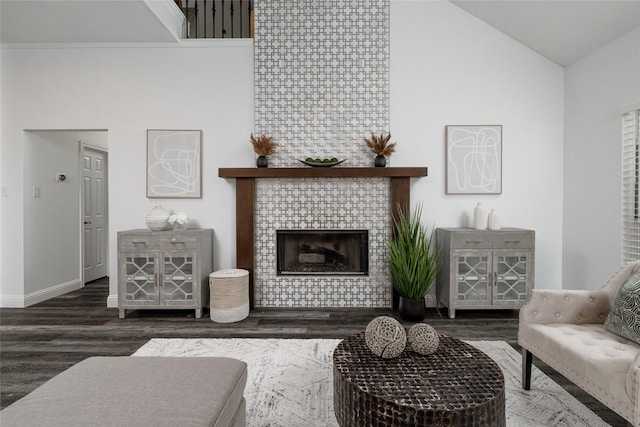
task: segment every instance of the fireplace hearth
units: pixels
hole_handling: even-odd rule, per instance
[[[277,275],[368,275],[368,230],[277,230]]]

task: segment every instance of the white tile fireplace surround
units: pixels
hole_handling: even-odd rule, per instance
[[[372,132],[385,133],[390,130],[389,84],[390,44],[390,0],[351,0],[329,1],[305,0],[255,0],[254,73],[255,102],[254,107],[254,134],[267,133],[280,144],[275,154],[269,157],[270,166],[288,167],[309,156],[347,158],[350,166],[372,166],[373,158],[361,140]]]
[[[385,241],[391,234],[391,222],[389,214],[389,178],[327,178],[321,180],[310,178],[257,179],[256,186],[255,219],[255,306],[265,308],[294,308],[391,307],[392,291],[387,265]],[[363,229],[369,231],[369,274],[361,276],[329,275],[316,276],[304,275],[277,275],[276,251],[276,230],[350,230]]]
[[[406,213],[410,204],[410,179],[428,176],[427,167],[338,167],[326,168],[297,167],[293,168],[219,168],[219,177],[236,179],[236,267],[250,271],[250,304],[252,308],[349,308],[390,307],[396,304],[387,270],[385,240],[392,232],[391,216],[398,216],[398,206]],[[368,275],[277,275],[277,230],[304,230],[367,230],[369,235]]]
[[[373,162],[373,157],[361,140],[371,133],[386,133],[389,129],[389,0],[344,1],[339,3],[310,0],[257,0],[255,5],[254,64],[254,114],[255,134],[265,133],[275,138],[280,146],[269,162],[287,176],[256,176],[250,183],[247,176],[227,176],[238,178],[237,209],[252,210],[237,217],[238,224],[254,223],[251,232],[238,228],[238,266],[245,265],[253,271],[252,306],[304,308],[325,307],[389,307],[392,303],[392,293],[385,260],[384,242],[390,232],[389,206],[396,201],[392,195],[403,193],[402,203],[408,201],[408,174],[401,192],[395,192],[392,175],[364,172]],[[364,229],[369,230],[369,274],[365,276],[278,276],[276,262],[276,233],[278,229],[317,229],[331,230]],[[330,168],[333,172],[305,172],[307,176],[290,176],[291,165],[299,166],[298,160],[311,156],[347,158],[350,168]],[[346,169],[359,170],[339,176]]]

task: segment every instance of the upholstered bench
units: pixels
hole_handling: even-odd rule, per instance
[[[0,412],[0,424],[7,427],[28,426],[52,426],[79,427],[98,426],[157,427],[245,426],[245,401],[243,395],[247,377],[247,367],[244,362],[229,358],[193,357],[178,358],[164,357],[92,357],[81,362],[53,378],[29,394]]]
[[[610,332],[604,325],[619,290],[635,269],[640,266],[640,262],[633,262],[626,265],[598,290],[551,290],[537,289],[532,292],[528,302],[520,311],[518,340],[523,349],[523,389],[530,389],[532,355],[536,356],[558,372],[609,407],[635,426],[640,426],[640,344]]]

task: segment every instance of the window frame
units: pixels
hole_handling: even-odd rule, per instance
[[[622,183],[621,187],[622,193],[621,220],[622,224],[621,235],[621,256],[624,263],[629,261],[640,260],[640,106],[635,106],[623,112],[622,117],[622,152],[621,167]]]

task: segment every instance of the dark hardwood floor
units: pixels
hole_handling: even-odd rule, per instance
[[[194,319],[194,310],[147,310],[133,311],[124,319],[118,319],[118,309],[106,308],[109,281],[105,278],[88,284],[82,289],[24,309],[0,309],[0,407],[4,408],[57,374],[90,356],[128,356],[152,338],[212,338],[241,337],[268,338],[343,338],[364,329],[371,319],[379,315],[398,315],[392,311],[384,309],[318,310],[254,310],[245,321],[231,324],[219,324],[211,321],[206,310],[202,319]],[[440,333],[461,339],[482,340],[504,340],[519,350],[517,343],[518,316],[516,311],[457,311],[455,320],[447,319],[446,310],[429,309],[426,321]],[[623,419],[539,361],[534,359],[535,364],[577,398],[613,426],[628,426]]]

